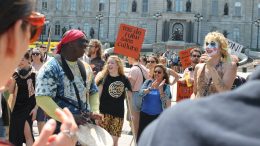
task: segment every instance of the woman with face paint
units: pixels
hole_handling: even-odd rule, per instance
[[[209,95],[215,93],[226,91],[231,89],[233,83],[236,76],[237,65],[232,64],[230,56],[228,52],[228,44],[226,39],[223,34],[222,34],[218,32],[211,32],[206,35],[204,44],[205,52],[201,59],[202,59],[204,63],[202,63],[198,64],[195,68],[194,75],[194,86],[193,93],[191,97],[192,99],[197,98],[198,98]]]

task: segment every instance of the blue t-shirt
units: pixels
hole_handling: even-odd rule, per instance
[[[154,82],[154,80],[147,79],[143,84],[139,92],[140,99],[141,98],[143,98],[142,104],[141,111],[145,112],[142,110],[144,105],[148,107],[145,107],[145,110],[149,110],[147,109],[150,108],[152,109],[148,111],[153,111],[151,113],[155,112],[153,110],[152,108],[156,108],[154,107],[147,104],[156,104],[156,107],[159,107],[159,103],[160,104],[162,109],[166,109],[166,102],[171,99],[171,97],[170,86],[167,84],[164,85],[164,92],[165,96],[164,97],[160,97],[160,94],[158,89],[153,89],[147,94],[144,93],[144,89],[148,89],[146,88],[151,87],[152,82]],[[163,111],[161,110],[157,110],[160,108],[158,108],[155,113],[160,114]],[[160,113],[157,113],[159,111],[161,111]],[[152,100],[154,101],[149,101]],[[147,114],[149,114],[148,112]]]
[[[77,97],[76,95],[74,87],[72,82],[70,82],[62,68],[58,62],[55,58],[51,58],[48,62],[45,63],[39,71],[37,76],[36,85],[36,96],[48,96],[52,97],[57,104],[62,108],[64,107],[68,107],[72,113],[78,113],[79,111],[74,105],[79,106],[78,105]],[[98,92],[98,89],[95,83],[96,82],[91,82],[89,91],[84,85],[84,82],[80,73],[79,68],[76,62],[70,62],[66,61],[71,70],[74,76],[74,81],[77,87],[81,101],[81,105],[82,109],[83,110],[87,111],[86,93],[89,92],[89,94],[90,95],[91,95]],[[66,99],[66,101],[62,100],[61,99],[56,97],[61,97]],[[85,65],[85,69],[87,70],[86,66],[87,66],[85,62],[82,63]],[[68,101],[73,104],[73,105],[67,103],[67,101]],[[89,83],[87,81],[87,87]]]

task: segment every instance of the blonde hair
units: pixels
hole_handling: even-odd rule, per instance
[[[97,83],[95,84],[99,84],[101,80],[102,80],[109,74],[108,67],[108,60],[111,59],[115,60],[118,66],[118,73],[120,76],[124,76],[124,69],[123,64],[121,60],[118,56],[114,55],[110,56],[109,57],[107,60],[107,61],[104,66],[102,71],[101,72],[99,76],[96,76],[95,82]]]
[[[208,40],[212,40],[212,39],[217,41],[219,43],[220,47],[220,52],[224,60],[227,61],[230,56],[228,52],[228,43],[226,39],[222,33],[215,31],[216,32],[211,32],[206,35],[205,38],[204,47],[207,41]]]

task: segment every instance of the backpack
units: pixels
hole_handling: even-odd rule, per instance
[[[232,90],[239,87],[240,86],[246,82],[246,79],[243,77],[237,75],[233,83],[231,90]]]

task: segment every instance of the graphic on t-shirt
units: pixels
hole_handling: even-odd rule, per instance
[[[116,98],[118,98],[123,94],[124,90],[124,86],[123,82],[119,81],[116,81],[114,82],[109,85],[109,95],[110,93],[111,97]]]

